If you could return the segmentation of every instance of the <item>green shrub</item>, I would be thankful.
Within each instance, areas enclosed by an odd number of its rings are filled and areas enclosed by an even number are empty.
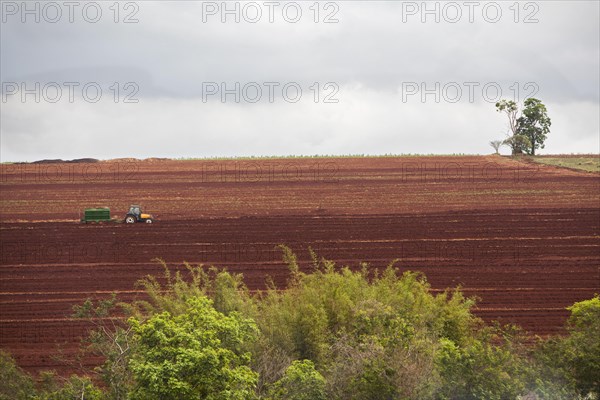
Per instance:
[[[42,390],[36,400],[78,400],[82,399],[89,400],[103,400],[107,398],[107,395],[99,388],[94,385],[90,378],[81,376],[73,375],[64,382],[62,386],[58,385],[58,383],[52,385],[52,390]]]
[[[136,351],[130,362],[136,384],[131,396],[132,399],[183,399],[200,398],[209,400],[226,399],[237,399],[244,400],[253,398],[258,375],[249,368],[250,354],[243,352],[244,344],[254,338],[256,328],[253,321],[233,312],[228,317],[215,310],[211,301],[204,296],[187,299],[187,311],[175,316],[166,311],[152,316],[143,322],[131,317],[130,322],[135,334],[133,339],[137,341]]]
[[[315,368],[314,364],[308,360],[294,361],[286,370],[282,378],[273,384],[269,398],[276,400],[323,400],[327,399],[325,389],[326,383],[324,378]]]
[[[381,272],[362,264],[358,269],[336,266],[333,262],[313,256],[312,274],[303,273],[296,257],[287,246],[281,248],[291,276],[285,291],[271,285],[268,290],[251,295],[243,283],[242,276],[213,268],[193,267],[185,263],[188,274],[171,273],[164,263],[165,280],[149,277],[139,282],[147,294],[147,300],[121,305],[129,319],[120,323],[104,318],[115,314],[116,298],[96,302],[88,301],[75,309],[77,316],[106,324],[97,325],[87,344],[89,350],[107,360],[98,370],[106,383],[104,392],[94,386],[90,378],[73,376],[63,381],[51,374],[43,375],[36,391],[34,380],[18,368],[9,355],[1,352],[0,399],[101,399],[248,399],[330,399],[334,400],[401,399],[437,400],[518,399],[525,396],[545,400],[598,399],[600,387],[600,301],[598,296],[572,305],[567,327],[568,335],[549,338],[532,347],[530,337],[516,327],[485,324],[471,312],[476,301],[465,297],[459,289],[433,292],[423,274],[400,271],[391,264]]]
[[[15,361],[11,355],[0,349],[0,400],[21,400],[34,398],[36,392],[32,378],[21,369],[17,365]]]
[[[542,342],[536,351],[537,370],[535,374],[544,381],[538,385],[537,391],[548,398],[565,399],[575,398],[576,395],[594,398],[600,398],[600,298],[597,294],[591,299],[575,303],[569,309],[571,314],[567,322],[567,329],[568,335],[564,337],[552,337]],[[559,383],[553,386],[547,382]]]

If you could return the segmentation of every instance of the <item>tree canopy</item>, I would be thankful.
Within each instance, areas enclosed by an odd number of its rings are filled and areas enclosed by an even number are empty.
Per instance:
[[[518,125],[517,134],[528,138],[530,143],[526,150],[527,150],[527,154],[534,155],[536,149],[545,147],[544,143],[549,132],[550,131],[551,121],[547,114],[546,106],[539,100],[534,98],[529,98],[524,101],[524,106],[521,117],[517,121]]]
[[[508,118],[511,135],[503,142],[511,148],[513,154],[518,154],[525,153],[531,155],[535,155],[535,149],[544,148],[547,135],[550,131],[551,121],[547,114],[546,106],[539,99],[533,98],[529,98],[524,101],[522,110],[520,113],[517,103],[511,100],[502,100],[496,103],[496,111],[505,113]]]
[[[186,301],[188,308],[185,313],[174,315],[165,311],[141,322],[135,318],[129,319],[134,331],[134,339],[137,343],[137,349],[130,362],[131,367],[136,383],[131,399],[190,399],[194,398],[212,400],[238,399],[244,400],[253,398],[258,375],[249,368],[250,354],[243,351],[243,345],[252,339],[256,332],[255,324],[251,320],[234,313],[227,316],[215,310],[210,299],[204,297],[192,297]]]

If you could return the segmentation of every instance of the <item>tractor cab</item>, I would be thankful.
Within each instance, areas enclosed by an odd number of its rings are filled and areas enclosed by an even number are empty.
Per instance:
[[[142,212],[141,206],[137,205],[131,205],[127,214],[126,213],[125,222],[128,223],[133,223],[140,222],[149,223],[153,223],[154,217],[150,214],[146,214]]]

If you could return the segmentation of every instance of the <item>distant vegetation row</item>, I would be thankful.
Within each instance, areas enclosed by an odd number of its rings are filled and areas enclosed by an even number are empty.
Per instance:
[[[295,256],[287,247],[281,247],[291,273],[287,291],[274,288],[252,295],[244,286],[241,275],[186,265],[189,276],[172,273],[165,267],[165,278],[149,277],[140,282],[147,295],[144,301],[120,304],[116,298],[98,301],[89,300],[74,310],[77,317],[89,320],[96,327],[82,346],[83,354],[101,355],[105,362],[96,369],[65,379],[46,373],[34,379],[19,369],[9,355],[2,353],[0,376],[0,399],[285,399],[290,400],[357,399],[598,399],[600,392],[600,300],[598,296],[572,305],[565,336],[533,341],[515,326],[488,326],[472,314],[474,300],[464,297],[459,289],[433,294],[423,274],[407,272],[401,274],[392,266],[375,273],[365,265],[358,272],[313,255],[313,273],[301,273]]]
[[[333,158],[380,158],[421,157],[449,157],[476,156],[478,155],[460,153],[448,154],[385,154],[379,155],[359,154],[337,155],[300,155],[278,156],[257,156],[223,157],[187,158],[179,158],[173,160],[177,161],[244,161],[286,159]],[[527,157],[528,160],[555,166],[592,172],[600,172],[600,154],[562,154],[560,155],[537,155],[534,157]],[[90,158],[84,158],[71,160],[53,159],[41,160],[28,163],[21,162],[3,163],[1,164],[49,164],[70,163],[74,164],[83,163],[96,163],[104,161]],[[171,160],[166,158],[156,158],[142,159],[128,158],[124,159],[104,160],[117,162],[121,161],[132,162],[149,162],[166,161]],[[495,148],[499,147],[503,143],[500,141],[493,141]],[[516,155],[518,158],[522,155]]]

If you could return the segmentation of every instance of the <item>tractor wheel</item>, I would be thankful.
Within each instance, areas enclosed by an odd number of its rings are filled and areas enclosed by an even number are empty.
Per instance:
[[[153,220],[151,219],[146,219],[145,223],[146,222],[148,224],[149,224],[153,223]]]
[[[136,222],[135,218],[132,216],[128,216],[125,218],[125,222],[129,224],[134,223]]]

